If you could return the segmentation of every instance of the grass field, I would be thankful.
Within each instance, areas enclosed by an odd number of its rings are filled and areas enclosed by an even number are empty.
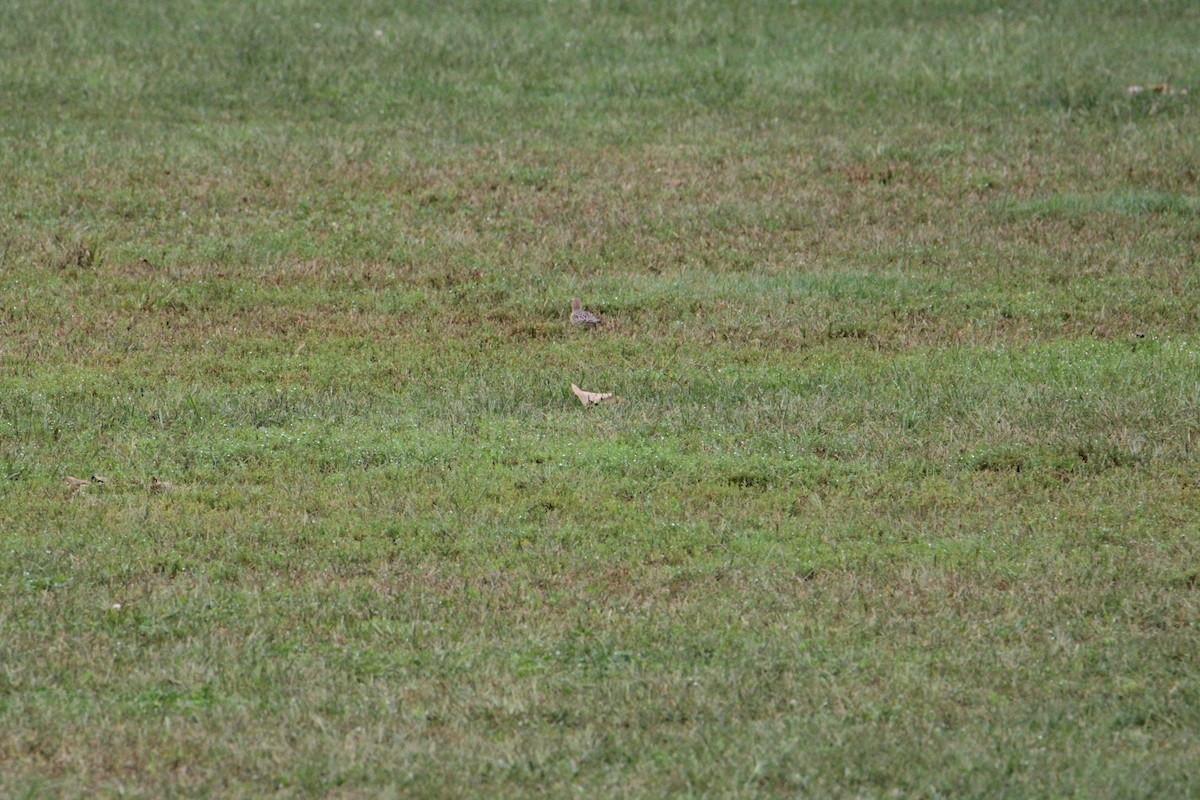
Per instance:
[[[0,796],[489,797],[1197,797],[1200,786],[1200,7],[1190,2],[636,2],[288,2],[61,2],[0,5]],[[566,322],[572,295],[609,321],[600,331],[574,331]],[[621,401],[583,409],[569,385],[617,393]],[[66,476],[109,478],[74,492]]]

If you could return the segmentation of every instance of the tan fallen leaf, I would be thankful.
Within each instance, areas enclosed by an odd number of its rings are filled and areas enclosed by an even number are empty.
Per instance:
[[[594,404],[598,404],[605,400],[613,397],[613,393],[598,393],[585,391],[579,388],[576,384],[572,383],[571,388],[572,392],[577,396],[582,404],[586,407]]]
[[[82,491],[88,486],[90,485],[90,481],[86,479],[83,479],[67,475],[65,479],[67,487],[72,494],[76,494]]]
[[[161,480],[156,477],[151,477],[150,488],[150,493],[165,493],[174,491],[178,488],[176,485],[170,482]]]
[[[1185,95],[1188,93],[1186,89],[1179,88],[1166,82],[1147,86],[1133,85],[1129,86],[1126,90],[1127,94],[1131,96],[1147,92],[1160,95]]]

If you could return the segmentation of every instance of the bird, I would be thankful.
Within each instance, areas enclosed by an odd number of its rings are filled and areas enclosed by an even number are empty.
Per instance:
[[[576,327],[591,328],[604,324],[601,319],[591,312],[582,308],[580,299],[576,297],[571,300],[572,311],[570,317],[571,324]]]
[[[66,478],[66,484],[71,494],[77,494],[85,489],[91,483],[89,480],[67,475]]]
[[[156,477],[152,477],[149,488],[151,493],[165,493],[173,491],[177,488],[176,485],[167,481],[163,481]]]

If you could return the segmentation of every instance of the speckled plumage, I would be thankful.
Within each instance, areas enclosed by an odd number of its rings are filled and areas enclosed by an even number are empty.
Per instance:
[[[91,483],[89,480],[67,475],[65,480],[69,491],[73,494],[78,494],[87,488]]]
[[[152,477],[149,487],[151,493],[165,493],[174,491],[177,488],[176,485],[170,482],[161,480],[156,477]]]
[[[586,310],[581,307],[581,302],[579,298],[572,298],[571,304],[572,308],[570,320],[574,327],[592,328],[603,324],[602,320],[591,312]]]

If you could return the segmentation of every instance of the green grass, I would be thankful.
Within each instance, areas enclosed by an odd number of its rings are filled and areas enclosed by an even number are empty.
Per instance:
[[[17,796],[1185,797],[1200,794],[1200,90],[1200,12],[1189,2],[944,3],[868,2],[122,3],[10,3],[0,10],[0,611],[0,795]],[[573,294],[610,321],[603,331],[573,331],[565,320]],[[622,401],[585,410],[568,391],[572,382]],[[73,495],[65,477],[109,477]],[[151,494],[154,475],[179,488]]]

